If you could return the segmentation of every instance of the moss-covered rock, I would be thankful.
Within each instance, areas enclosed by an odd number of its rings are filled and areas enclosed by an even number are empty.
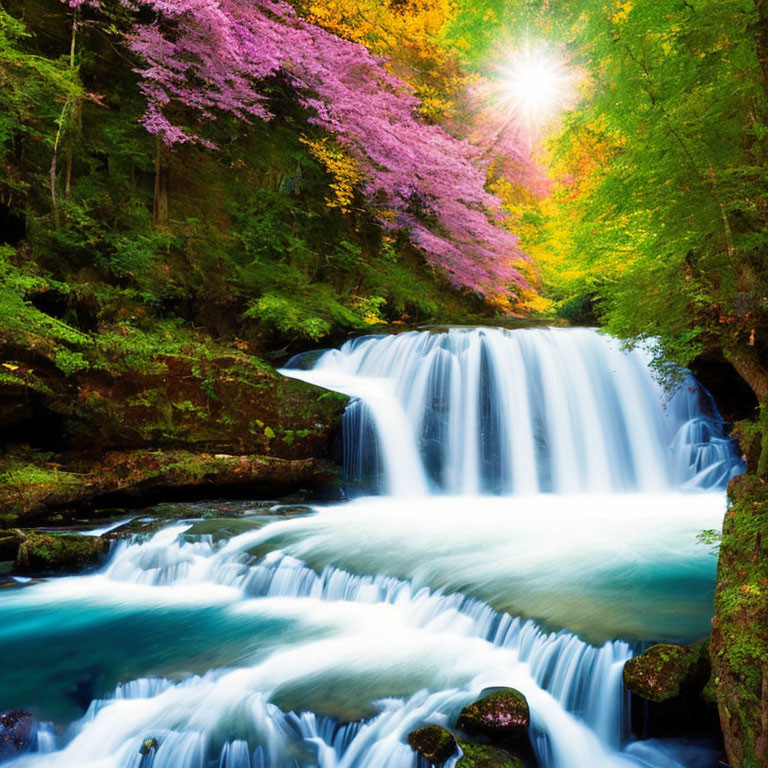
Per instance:
[[[755,768],[768,766],[768,484],[754,476],[743,476],[733,480],[729,487],[730,507],[725,517],[719,560],[715,604],[716,612],[710,644],[714,685],[728,760],[734,768]]]
[[[109,543],[101,538],[68,534],[39,533],[27,535],[18,550],[15,566],[16,573],[31,576],[43,576],[47,575],[84,572],[99,565],[108,551]]]
[[[290,460],[271,456],[198,453],[181,450],[108,451],[95,457],[85,454],[73,454],[62,458],[55,464],[37,456],[26,458],[36,463],[23,464],[14,458],[0,475],[8,480],[0,486],[0,529],[9,527],[26,518],[33,518],[47,510],[88,507],[94,504],[112,505],[134,503],[146,498],[194,490],[198,493],[245,492],[252,489],[254,495],[289,493],[301,489],[317,489],[339,481],[338,467],[330,460],[309,458]],[[61,462],[65,462],[68,471],[63,471]]]
[[[123,323],[101,328],[96,340],[84,335],[77,364],[63,364],[61,344],[32,333],[0,334],[0,401],[11,406],[0,408],[0,443],[6,446],[0,457],[0,525],[7,527],[42,510],[82,503],[122,482],[147,455],[182,455],[174,470],[162,469],[172,488],[194,484],[194,476],[221,475],[222,456],[247,463],[270,461],[333,463],[346,397],[282,375],[250,351],[249,344],[234,339],[225,344],[195,332],[159,323],[151,332]],[[232,472],[225,468],[226,485],[240,485],[248,470]],[[97,477],[104,454],[110,470],[118,473],[118,481]],[[276,488],[284,489],[283,467],[296,465],[281,465],[276,471]],[[111,458],[118,451],[126,460],[127,467],[120,467]],[[21,439],[37,446],[34,453],[20,444]]]
[[[514,756],[502,749],[493,746],[459,741],[463,754],[457,762],[457,768],[524,768],[524,762],[520,757]]]
[[[469,705],[462,710],[456,725],[470,735],[483,735],[495,743],[502,744],[525,733],[530,723],[530,714],[528,704],[524,695],[515,689],[505,688],[494,692]]]
[[[625,688],[636,695],[654,702],[662,702],[694,689],[699,693],[709,677],[709,664],[704,643],[694,647],[669,644],[659,644],[651,647],[641,654],[629,660],[623,669],[623,679]]]
[[[79,333],[81,351],[74,353],[46,336],[24,333],[9,334],[0,327],[0,400],[11,407],[0,407],[0,439],[7,441],[25,433],[52,448],[89,451],[119,448],[123,450],[152,447],[181,448],[194,451],[265,455],[289,459],[327,456],[348,398],[293,379],[288,379],[251,352],[249,344],[232,338],[227,344],[214,341],[211,337],[163,323],[156,324],[151,332],[124,322],[104,326],[95,337]],[[65,353],[81,357],[78,365],[65,365],[61,358]]]
[[[422,758],[432,765],[441,766],[458,751],[456,738],[448,730],[437,725],[430,725],[411,732],[407,738],[410,745]]]
[[[700,737],[709,738],[719,730],[717,712],[711,697],[705,694],[711,671],[708,652],[708,638],[692,646],[661,644],[653,646],[625,664],[623,677],[625,687],[632,695],[632,727],[635,734],[641,738],[689,737],[694,738]]]

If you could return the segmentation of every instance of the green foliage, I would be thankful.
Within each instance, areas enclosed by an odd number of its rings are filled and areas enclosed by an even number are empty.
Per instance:
[[[57,287],[56,283],[33,273],[32,269],[35,265],[29,265],[24,268],[15,266],[12,260],[16,253],[9,246],[0,246],[0,328],[18,339],[25,336],[36,335],[55,342],[82,347],[90,342],[88,336],[64,322],[37,309],[27,298],[30,293],[43,293],[48,290]]]
[[[663,0],[611,0],[607,2],[538,3],[531,0],[459,2],[459,11],[447,33],[451,42],[464,48],[468,62],[485,72],[505,53],[498,40],[513,47],[526,38],[558,45],[585,74],[580,105],[565,116],[544,149],[554,183],[551,198],[526,205],[521,221],[536,221],[524,244],[539,263],[545,283],[563,316],[583,320],[579,307],[588,301],[597,318],[610,332],[627,339],[657,338],[661,357],[685,364],[703,352],[728,357],[756,392],[768,388],[768,346],[762,331],[768,324],[768,89],[761,62],[766,60],[768,16],[764,5],[750,0],[695,0],[673,3]]]
[[[70,59],[74,12],[58,0],[10,0],[0,11],[0,155],[6,171],[0,180],[0,219],[14,221],[17,232],[0,233],[0,333],[23,347],[42,349],[67,377],[101,369],[163,371],[163,355],[206,356],[206,334],[224,345],[246,340],[252,351],[282,345],[294,339],[316,340],[340,330],[359,330],[383,322],[464,318],[468,302],[425,268],[423,260],[389,238],[352,183],[343,209],[332,204],[337,177],[310,151],[325,135],[310,125],[284,82],[269,85],[274,120],[249,125],[223,117],[210,126],[210,136],[220,149],[216,153],[193,146],[164,149],[138,123],[145,106],[129,53],[118,44],[128,13],[119,3],[79,9],[83,19],[76,27],[74,59]],[[169,220],[160,227],[153,219],[155,184],[161,166],[167,183]],[[57,213],[53,216],[50,172],[57,140]],[[216,395],[213,381],[203,385],[211,401]],[[11,370],[1,370],[1,377],[20,380]]]
[[[600,9],[578,2],[563,22],[589,59],[593,81],[588,100],[568,118],[552,149],[563,170],[581,161],[585,139],[592,140],[591,152],[603,152],[610,161],[592,169],[576,196],[563,191],[557,215],[573,226],[569,254],[582,268],[572,292],[597,292],[598,308],[609,331],[626,338],[656,336],[667,359],[687,363],[702,351],[749,343],[751,330],[766,317],[765,247],[768,242],[768,220],[764,214],[766,200],[764,120],[766,101],[753,30],[757,23],[754,4],[741,0],[706,0],[676,5],[656,1],[615,3]]]
[[[330,323],[316,314],[305,305],[303,306],[286,297],[274,294],[267,294],[259,299],[245,313],[243,317],[257,319],[267,327],[289,335],[296,335],[312,339],[319,339],[330,331]]]
[[[56,365],[67,377],[89,368],[89,363],[82,353],[73,351],[66,349],[62,349],[56,356]]]

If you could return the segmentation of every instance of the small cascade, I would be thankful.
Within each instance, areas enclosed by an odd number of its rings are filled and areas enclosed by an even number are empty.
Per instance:
[[[495,612],[488,605],[457,593],[441,594],[392,577],[355,575],[329,566],[318,573],[295,558],[275,552],[251,563],[237,538],[219,549],[208,539],[187,542],[181,526],[147,540],[121,543],[104,573],[51,584],[50,601],[67,601],[68,590],[89,591],[87,582],[112,582],[114,593],[122,582],[164,589],[211,583],[238,591],[231,610],[304,618],[315,631],[253,665],[214,671],[177,682],[164,678],[145,678],[118,685],[111,697],[94,701],[65,748],[54,752],[52,735],[42,751],[10,762],[11,767],[129,766],[133,768],[205,768],[215,760],[219,766],[277,768],[288,764],[309,768],[379,768],[415,765],[415,759],[404,738],[410,730],[432,721],[449,725],[463,707],[489,685],[510,684],[525,692],[533,708],[534,743],[542,768],[631,765],[618,750],[626,730],[620,674],[631,650],[625,642],[612,642],[596,648],[567,632],[544,633],[535,623]],[[370,675],[399,682],[408,695],[378,699],[373,714],[346,723],[335,716],[282,708],[275,702],[333,697],[326,685],[339,673],[352,690],[361,684],[368,689]],[[146,760],[139,752],[143,743],[154,738],[159,745]],[[380,643],[371,643],[371,636],[386,627],[388,631]],[[323,681],[319,690],[304,690],[313,680]],[[332,607],[332,626],[321,629]],[[166,557],[158,564],[160,541]]]
[[[310,370],[303,369],[301,358],[290,362],[284,373],[358,398],[347,414],[345,426],[345,462],[349,478],[366,481],[381,475],[384,492],[399,495],[430,492],[467,495],[492,494],[658,492],[680,488],[706,490],[724,488],[730,478],[744,469],[711,399],[691,375],[686,375],[668,392],[655,381],[644,350],[624,351],[616,340],[588,329],[455,329],[440,333],[420,332],[356,339],[317,358]]]

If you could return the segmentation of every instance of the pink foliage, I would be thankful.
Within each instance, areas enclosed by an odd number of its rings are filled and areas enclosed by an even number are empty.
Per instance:
[[[515,235],[495,224],[489,212],[500,210],[500,200],[485,191],[485,171],[479,152],[467,142],[458,140],[439,127],[426,124],[418,115],[418,101],[407,84],[393,75],[365,47],[340,38],[300,18],[284,0],[123,0],[126,4],[151,10],[156,20],[150,25],[137,25],[129,45],[142,62],[142,88],[149,102],[142,124],[170,144],[198,139],[172,121],[164,111],[174,100],[210,119],[223,111],[244,120],[271,118],[269,105],[259,89],[260,81],[279,73],[293,85],[303,106],[312,111],[311,121],[333,134],[366,171],[365,193],[372,206],[378,209],[386,225],[406,229],[429,262],[445,271],[453,284],[485,295],[508,292],[513,286],[525,286],[525,280],[513,265],[524,258]]]

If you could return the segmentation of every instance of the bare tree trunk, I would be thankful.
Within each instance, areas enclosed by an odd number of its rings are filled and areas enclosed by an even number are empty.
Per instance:
[[[73,154],[70,148],[67,155],[67,161],[65,179],[65,198],[69,199],[71,192],[72,172],[73,158]]]
[[[65,178],[65,198],[69,199],[71,193],[73,164],[73,145],[80,136],[82,131],[82,101],[79,99],[74,109],[73,130],[73,134],[70,138],[67,154],[67,158]]]
[[[155,168],[154,199],[153,206],[153,217],[155,225],[163,227],[167,225],[169,220],[169,203],[168,199],[169,185],[169,170],[164,152],[163,142],[160,137],[157,137]]]

